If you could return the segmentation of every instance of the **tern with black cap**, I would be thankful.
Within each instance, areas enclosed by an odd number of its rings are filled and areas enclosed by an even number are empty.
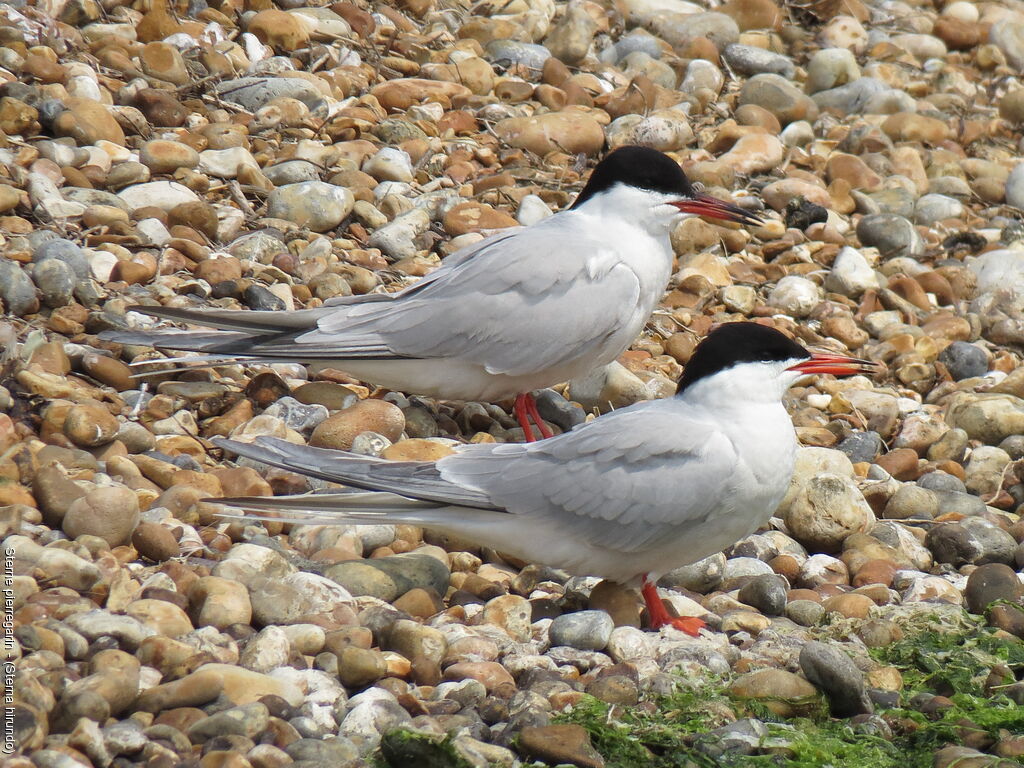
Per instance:
[[[792,423],[781,402],[785,390],[807,374],[849,375],[876,371],[874,363],[834,354],[814,354],[775,329],[754,323],[729,323],[717,328],[695,348],[674,397],[639,403],[604,416],[548,440],[526,444],[480,444],[459,446],[455,453],[434,462],[400,462],[292,444],[278,439],[260,437],[252,444],[220,439],[212,441],[233,454],[347,486],[343,491],[287,497],[212,499],[208,501],[256,511],[246,517],[307,524],[406,523],[434,529],[531,561],[641,588],[652,628],[670,625],[695,635],[704,624],[698,618],[670,616],[654,587],[659,576],[720,551],[766,524],[786,492],[793,473],[797,442]]]
[[[668,234],[680,216],[698,216],[753,225],[760,221],[741,207],[696,192],[677,163],[657,150],[633,146],[616,149],[598,164],[572,207],[531,226],[499,232],[446,258],[438,269],[402,291],[333,298],[320,307],[292,312],[137,306],[129,309],[155,317],[177,320],[212,329],[203,331],[172,329],[108,331],[101,336],[108,340],[202,353],[200,357],[177,358],[176,362],[211,364],[228,361],[299,362],[333,365],[369,383],[404,392],[457,400],[493,401],[516,395],[515,412],[528,441],[532,439],[531,418],[546,438],[550,432],[537,413],[530,391],[574,379],[616,359],[635,340],[666,288],[674,258]]]

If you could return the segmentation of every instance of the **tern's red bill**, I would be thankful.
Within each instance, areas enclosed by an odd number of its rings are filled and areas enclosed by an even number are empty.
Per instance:
[[[836,354],[820,353],[812,353],[811,358],[792,366],[788,370],[796,371],[806,374],[831,374],[839,376],[863,373],[867,374],[876,373],[879,369],[878,364],[865,360]]]
[[[735,222],[750,225],[759,225],[763,223],[760,218],[741,207],[708,195],[698,195],[693,198],[673,202],[672,204],[682,212],[689,213],[709,218]]]

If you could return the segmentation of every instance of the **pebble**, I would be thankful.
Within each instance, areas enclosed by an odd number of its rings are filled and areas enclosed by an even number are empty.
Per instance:
[[[841,718],[873,713],[873,707],[865,689],[864,676],[847,654],[832,645],[816,641],[810,641],[804,645],[799,654],[799,664],[801,670],[810,682],[825,693],[829,700],[832,716]]]
[[[107,486],[96,488],[71,502],[63,518],[62,527],[65,533],[71,538],[87,535],[100,537],[112,549],[128,542],[140,520],[140,514],[138,498],[130,489],[123,487]]]
[[[981,614],[994,602],[1004,600],[1012,603],[1019,602],[1024,593],[1024,588],[1018,576],[1010,566],[1000,563],[989,563],[978,566],[968,577],[964,593],[964,597],[967,609],[972,613]]]
[[[551,764],[562,764],[566,763],[584,768],[604,768],[604,760],[591,745],[590,736],[582,726],[569,724],[523,728],[519,735],[518,746],[520,753],[529,758],[538,759]]]
[[[309,181],[285,185],[274,189],[267,201],[267,215],[292,222],[301,227],[306,227],[316,232],[323,232],[333,229],[351,212],[354,202],[353,194],[347,189],[318,181]]]
[[[778,616],[784,614],[787,603],[787,594],[789,586],[784,577],[777,575],[766,575],[755,576],[741,587],[737,596],[740,601],[756,609],[767,616]]]
[[[405,418],[400,408],[391,403],[381,400],[362,400],[330,416],[315,427],[310,438],[310,445],[318,447],[347,450],[351,447],[354,439],[360,434],[366,432],[374,432],[393,442],[400,437],[405,427]]]
[[[808,279],[796,275],[784,277],[768,295],[768,302],[782,312],[795,318],[807,317],[818,304],[820,299],[818,286]]]
[[[854,533],[868,531],[875,522],[874,514],[855,485],[849,478],[833,474],[819,474],[811,479],[795,496],[788,507],[784,518],[788,529],[801,544],[814,550],[827,552],[836,551],[847,537]]]
[[[977,346],[963,341],[952,341],[939,355],[938,360],[944,364],[955,381],[983,376],[988,370],[988,357],[984,350]]]
[[[845,247],[837,255],[825,283],[826,289],[854,298],[861,296],[866,290],[879,288],[879,281],[872,267],[860,252],[853,248]]]
[[[499,122],[493,127],[497,136],[512,146],[542,155],[557,149],[575,154],[594,155],[603,147],[604,133],[600,124],[592,117],[586,114],[571,112],[557,112],[528,117],[510,117]]]
[[[555,618],[549,628],[549,635],[552,646],[567,646],[578,649],[600,651],[606,647],[615,625],[611,617],[603,611],[590,610],[561,615]]]
[[[194,191],[177,182],[169,181],[150,181],[145,183],[139,183],[128,186],[118,192],[117,196],[130,211],[135,211],[147,208],[156,208],[168,212],[179,205],[189,203],[198,202],[199,198]]]
[[[756,47],[737,43],[726,46],[722,53],[723,60],[734,70],[746,75],[755,75],[765,73],[772,73],[791,80],[794,76],[796,70],[794,64],[788,57]]]
[[[766,707],[776,715],[783,717],[791,717],[807,711],[814,706],[819,695],[815,686],[797,675],[782,669],[774,669],[768,668],[746,673],[740,676],[729,685],[729,693],[736,698],[754,700]]]
[[[924,244],[918,232],[906,218],[894,214],[878,213],[863,217],[857,225],[857,234],[861,242],[866,246],[877,248],[886,259],[905,256],[913,258],[923,254]]]

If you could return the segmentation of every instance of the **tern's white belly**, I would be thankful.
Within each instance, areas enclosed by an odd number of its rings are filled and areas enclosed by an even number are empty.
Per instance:
[[[555,385],[587,374],[592,370],[615,359],[625,347],[614,342],[598,356],[573,360],[526,374],[514,375],[489,373],[481,364],[449,358],[381,360],[347,360],[329,364],[368,383],[404,392],[442,399],[493,402],[522,393]]]

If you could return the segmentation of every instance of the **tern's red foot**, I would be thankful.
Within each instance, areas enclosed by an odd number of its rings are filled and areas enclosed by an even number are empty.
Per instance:
[[[675,617],[670,615],[657,592],[655,584],[644,577],[641,592],[645,601],[652,629],[659,629],[663,626],[670,625],[692,636],[698,636],[700,630],[705,626],[705,622],[695,617]]]
[[[549,438],[553,436],[553,432],[551,430],[541,417],[537,408],[536,401],[530,392],[525,395],[526,410],[529,416],[540,432],[543,438]]]
[[[670,624],[677,629],[686,633],[692,636],[699,636],[700,630],[706,627],[706,623],[702,620],[696,617],[675,617],[670,619]]]
[[[516,396],[514,406],[514,414],[523,430],[525,441],[530,442],[536,441],[531,424],[531,419],[541,433],[542,438],[551,438],[554,434],[540,416],[533,396],[529,393],[521,393]]]
[[[524,438],[526,442],[532,442],[536,441],[530,422],[530,409],[528,403],[532,403],[533,399],[529,393],[519,393],[515,398],[513,411],[516,418],[524,432]]]

